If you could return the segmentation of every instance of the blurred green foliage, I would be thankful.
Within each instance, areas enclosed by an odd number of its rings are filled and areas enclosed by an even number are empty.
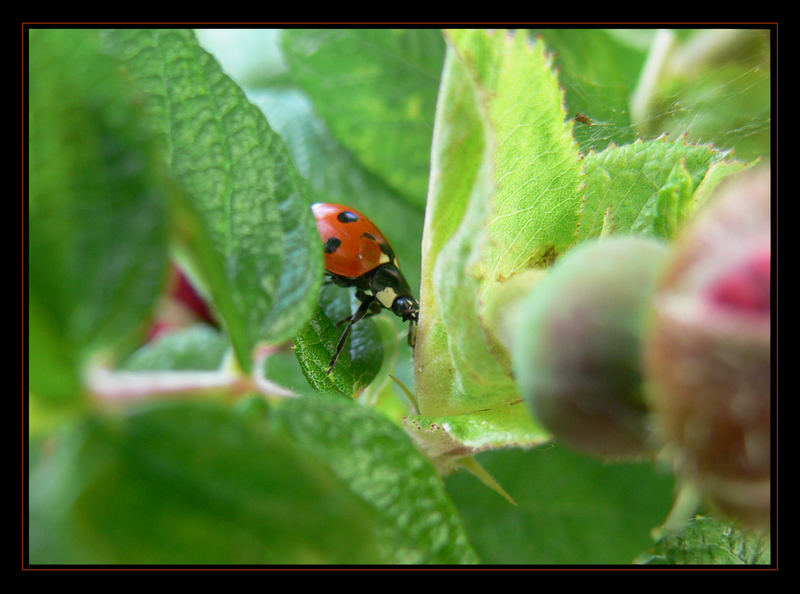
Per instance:
[[[579,170],[583,185],[574,200],[545,200],[547,214],[534,209],[522,220],[513,217],[528,198],[516,195],[518,180],[504,197],[519,201],[494,236],[503,245],[531,221],[569,221],[564,249],[582,233],[598,234],[614,209],[617,228],[657,227],[670,236],[688,215],[686,199],[701,200],[718,180],[737,169],[726,149],[743,159],[770,158],[770,82],[769,32],[747,31],[715,53],[700,53],[692,68],[662,66],[643,124],[631,115],[631,99],[640,87],[655,31],[565,30],[530,31],[539,59],[522,43],[508,61],[479,34],[444,35],[438,30],[158,30],[33,29],[29,30],[29,306],[29,516],[28,547],[30,563],[164,564],[489,563],[630,563],[646,551],[667,562],[762,562],[769,557],[745,534],[742,546],[759,554],[703,556],[697,538],[655,545],[649,532],[663,522],[671,501],[672,479],[651,463],[606,464],[551,446],[484,453],[478,459],[518,503],[517,508],[462,472],[443,481],[431,461],[430,444],[400,427],[399,417],[418,412],[388,374],[399,377],[415,392],[415,366],[454,375],[443,359],[412,359],[405,345],[390,347],[405,331],[393,316],[359,328],[341,371],[324,375],[338,330],[333,326],[353,304],[345,291],[319,299],[323,260],[308,205],[315,200],[349,204],[370,215],[391,241],[414,291],[433,282],[434,257],[463,221],[478,166],[486,165],[482,197],[493,198],[495,156],[507,181],[524,164],[528,176],[539,177],[540,131],[546,129],[566,140],[538,194]],[[242,381],[207,396],[174,400],[158,396],[113,406],[94,395],[86,373],[100,365],[139,374],[145,384],[162,373],[225,372]],[[160,302],[171,260],[178,261],[212,306],[221,328],[193,327],[146,344],[143,339]],[[453,418],[455,442],[467,452],[486,447],[489,434],[513,445],[520,419],[487,410],[500,424]],[[480,368],[474,334],[464,331],[477,312],[458,310],[468,297],[451,274],[456,298],[448,305],[452,335],[465,337],[440,349],[444,358],[455,348],[469,355],[455,361],[460,374]],[[438,107],[443,66],[456,39],[467,74],[461,110]],[[463,182],[446,209],[426,213],[427,195],[438,195],[437,179]],[[304,397],[286,402],[261,393],[251,371],[281,383]],[[708,32],[686,30],[673,35],[674,56],[698,46]],[[546,87],[527,84],[515,67],[531,60]],[[255,351],[293,337],[295,345],[261,361]],[[425,217],[434,217],[444,235],[426,237],[437,249],[423,249]],[[465,250],[484,230],[475,215],[463,229]],[[668,131],[673,144],[639,144],[644,152],[631,155],[632,142],[656,137]],[[549,90],[553,93],[545,120],[530,111]],[[503,303],[500,289],[484,283],[482,296]],[[469,108],[482,121],[445,121]],[[373,408],[352,400],[353,392],[369,393]],[[728,526],[703,524],[706,534],[724,534]],[[635,187],[635,209],[622,199]],[[437,160],[442,145],[451,149],[450,159]]]

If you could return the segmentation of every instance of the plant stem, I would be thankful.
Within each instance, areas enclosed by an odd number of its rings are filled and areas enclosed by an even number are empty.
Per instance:
[[[643,69],[636,87],[632,95],[630,105],[632,122],[639,130],[641,135],[646,135],[649,116],[653,98],[659,82],[663,74],[670,53],[673,47],[675,38],[674,33],[668,29],[660,29],[654,37]]]
[[[219,369],[210,371],[201,370],[179,371],[166,370],[162,371],[121,371],[111,369],[101,364],[90,365],[87,373],[86,383],[91,394],[102,401],[120,403],[131,402],[166,395],[182,395],[191,396],[213,391],[226,391],[234,396],[255,392],[267,396],[296,397],[294,392],[271,381],[263,375],[264,364],[267,358],[278,350],[274,347],[268,346],[258,349],[254,357],[254,370],[252,376],[245,375],[240,369],[229,360],[221,365]]]

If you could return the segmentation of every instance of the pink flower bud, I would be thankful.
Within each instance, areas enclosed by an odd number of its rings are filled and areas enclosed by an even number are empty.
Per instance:
[[[711,202],[675,245],[654,302],[654,315],[645,342],[647,375],[652,385],[652,403],[660,432],[673,451],[676,471],[699,487],[720,509],[752,523],[763,524],[769,520],[771,439],[770,430],[770,382],[771,378],[770,323],[770,174],[768,168],[735,177],[711,198]]]

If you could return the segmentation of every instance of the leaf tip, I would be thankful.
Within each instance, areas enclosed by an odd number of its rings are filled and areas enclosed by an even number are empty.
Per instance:
[[[519,506],[511,496],[489,472],[478,463],[474,456],[459,459],[457,467],[465,469],[474,475],[489,488],[497,493],[514,506]]]

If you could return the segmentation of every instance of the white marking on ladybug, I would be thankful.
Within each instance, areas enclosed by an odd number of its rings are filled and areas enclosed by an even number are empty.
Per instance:
[[[378,292],[375,296],[379,301],[385,308],[390,309],[396,298],[397,294],[394,289],[390,287],[387,287],[382,290]]]

